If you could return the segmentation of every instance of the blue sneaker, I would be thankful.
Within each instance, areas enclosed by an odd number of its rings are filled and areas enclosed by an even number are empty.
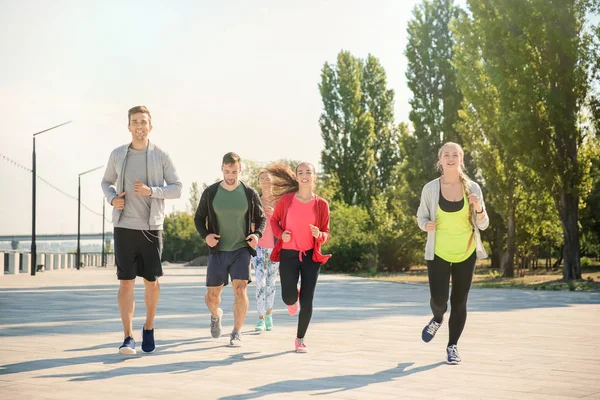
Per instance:
[[[431,319],[431,321],[423,328],[422,335],[422,340],[427,343],[431,341],[442,324],[437,322],[433,319]]]
[[[155,329],[149,330],[145,330],[143,327],[142,332],[142,348],[143,352],[148,353],[152,353],[155,351],[154,330]]]
[[[120,347],[119,349],[119,353],[123,355],[134,355],[136,354],[135,345],[135,341],[132,336],[128,336]]]

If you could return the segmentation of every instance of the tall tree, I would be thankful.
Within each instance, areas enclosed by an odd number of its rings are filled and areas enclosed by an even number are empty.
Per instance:
[[[468,4],[477,33],[479,53],[477,62],[483,63],[482,71],[493,87],[498,89],[499,112],[506,115],[502,144],[508,154],[540,177],[544,186],[553,197],[562,224],[564,243],[564,279],[580,279],[578,215],[581,188],[585,180],[584,166],[589,164],[587,152],[580,151],[585,139],[585,131],[580,124],[580,113],[589,100],[590,75],[596,67],[590,31],[585,29],[585,18],[598,3],[587,0],[560,0],[549,2],[545,0],[497,0],[493,2],[485,0],[469,0]]]
[[[199,188],[198,182],[193,181],[191,185],[189,193],[190,198],[189,196],[188,202],[187,211],[191,214],[195,213],[195,211],[198,207],[201,195],[201,192]]]
[[[348,204],[368,204],[372,191],[370,187],[374,181],[373,173],[375,165],[374,146],[375,139],[374,126],[374,120],[371,114],[365,111],[362,105],[362,93],[361,88],[362,62],[347,51],[342,51],[338,54],[336,66],[325,63],[322,70],[321,81],[319,86],[324,108],[319,121],[324,142],[324,148],[321,157],[325,174],[335,174],[340,182],[344,183],[340,188],[340,199]]]
[[[414,96],[409,100],[411,111],[409,117],[413,126],[413,134],[405,136],[403,146],[406,157],[404,161],[406,180],[415,195],[410,200],[410,207],[416,210],[418,199],[422,185],[439,175],[434,166],[437,160],[437,151],[445,141],[463,143],[454,126],[458,118],[458,111],[461,105],[462,95],[456,83],[456,72],[451,63],[455,41],[450,31],[449,23],[462,12],[455,6],[452,0],[426,0],[414,8],[413,17],[408,24],[408,42],[405,52],[408,62],[406,76],[408,85]]]
[[[408,162],[411,149],[404,147],[410,134],[408,124],[400,123],[396,128],[400,143],[400,158],[403,163],[396,165],[392,173],[391,184],[376,199],[369,211],[371,215],[374,227],[379,235],[379,271],[384,272],[408,270],[411,266],[422,262],[426,236],[418,227],[415,216],[417,205],[411,205],[411,202],[419,202],[420,188],[414,190],[408,182],[416,182],[412,167]],[[424,182],[418,183],[421,187]]]
[[[594,255],[600,259],[600,215],[598,211],[600,208],[600,138],[597,136],[589,140],[590,163],[588,176],[589,178],[587,187],[583,189],[584,206],[581,213],[581,223],[583,243],[582,248],[583,253],[589,255]],[[600,128],[600,118],[597,121],[598,128]]]
[[[485,194],[490,216],[494,223],[493,228],[488,237],[492,243],[492,265],[501,269],[503,276],[510,277],[514,276],[514,261],[517,248],[516,235],[517,223],[516,218],[517,192],[519,184],[519,168],[514,154],[505,145],[508,139],[519,126],[511,126],[508,115],[501,110],[501,92],[487,74],[487,64],[481,58],[481,38],[487,26],[462,14],[453,26],[457,44],[453,58],[453,64],[457,70],[457,81],[463,95],[463,108],[459,113],[460,119],[456,125],[468,148],[472,153],[485,181]]]
[[[247,185],[252,186],[255,190],[259,190],[258,179],[258,175],[265,166],[266,164],[252,160],[242,160],[242,169],[240,179],[242,181]]]
[[[369,54],[362,68],[361,87],[362,96],[361,101],[363,111],[369,113],[373,119],[375,136],[373,143],[373,147],[375,162],[371,175],[375,180],[371,196],[375,196],[390,185],[393,170],[400,160],[399,147],[399,135],[394,126],[394,90],[387,88],[387,77],[383,67],[377,58]]]

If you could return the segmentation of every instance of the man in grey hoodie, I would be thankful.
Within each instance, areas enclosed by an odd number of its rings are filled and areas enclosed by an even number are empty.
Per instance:
[[[101,186],[107,200],[113,207],[112,221],[114,225],[115,254],[117,269],[117,277],[120,282],[118,301],[124,332],[124,341],[119,350],[119,354],[136,354],[132,323],[134,307],[134,288],[136,276],[144,277],[145,288],[146,320],[142,330],[142,351],[149,353],[155,351],[154,330],[154,320],[160,292],[158,278],[163,275],[161,260],[163,245],[164,199],[176,199],[180,197],[182,186],[174,166],[168,154],[149,141],[148,136],[152,128],[150,111],[144,106],[136,106],[128,111],[128,129],[132,136],[132,142],[114,149],[110,156]]]

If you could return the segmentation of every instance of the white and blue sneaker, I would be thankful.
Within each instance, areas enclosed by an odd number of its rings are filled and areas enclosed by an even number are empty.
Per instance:
[[[135,345],[135,341],[132,336],[127,336],[129,337],[125,338],[123,343],[119,348],[119,353],[123,355],[134,355],[136,354]]]
[[[450,364],[455,365],[460,364],[461,360],[457,350],[457,346],[455,345],[451,345],[447,347],[447,363]]]
[[[433,319],[431,319],[431,321],[423,328],[422,335],[422,340],[427,343],[431,341],[442,324],[437,322]]]

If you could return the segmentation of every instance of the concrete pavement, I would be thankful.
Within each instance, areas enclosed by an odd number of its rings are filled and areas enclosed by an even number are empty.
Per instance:
[[[0,399],[229,399],[515,399],[600,399],[600,388],[596,382],[600,373],[600,293],[550,292],[475,288],[470,294],[468,323],[458,346],[463,363],[458,366],[445,365],[445,349],[448,333],[446,323],[428,345],[420,340],[421,329],[430,318],[428,287],[322,274],[317,289],[313,319],[306,338],[309,354],[297,354],[292,351],[297,318],[288,316],[278,288],[273,332],[255,333],[256,317],[253,283],[249,288],[250,308],[244,330],[242,348],[227,348],[228,334],[216,340],[209,336],[209,314],[204,303],[205,267],[166,266],[156,324],[157,351],[153,354],[141,354],[141,334],[137,333],[138,356],[124,357],[116,353],[123,338],[116,299],[117,286],[114,267],[48,271],[35,276],[0,276]],[[133,328],[139,333],[144,321],[143,284],[140,280],[136,286],[136,310]],[[233,295],[230,286],[223,294],[224,331],[231,330]]]

